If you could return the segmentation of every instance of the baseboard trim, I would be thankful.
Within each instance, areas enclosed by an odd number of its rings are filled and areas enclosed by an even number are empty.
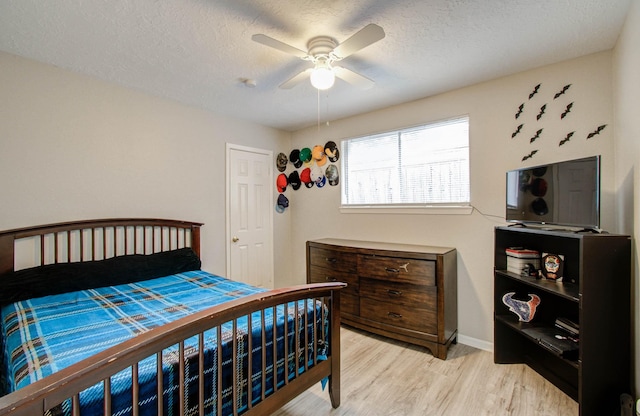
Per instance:
[[[458,334],[458,342],[472,347],[491,352],[493,352],[493,343],[471,337]]]

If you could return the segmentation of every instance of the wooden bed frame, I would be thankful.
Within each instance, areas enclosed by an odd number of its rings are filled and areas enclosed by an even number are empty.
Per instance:
[[[110,414],[109,376],[129,367],[135,376],[138,362],[147,357],[161,354],[163,349],[177,344],[184,355],[184,340],[196,336],[204,343],[203,332],[252,313],[299,300],[312,299],[326,305],[329,312],[330,353],[325,360],[319,360],[315,351],[309,351],[306,345],[304,353],[313,356],[313,365],[305,365],[304,372],[290,371],[285,378],[283,386],[274,388],[273,394],[265,395],[263,382],[262,400],[253,406],[250,388],[245,415],[264,415],[272,413],[316,383],[328,377],[328,388],[332,407],[337,408],[340,404],[340,289],[346,285],[342,283],[329,283],[294,286],[290,288],[272,290],[222,304],[146,332],[0,398],[0,415],[31,415],[43,414],[67,399],[71,399],[74,414],[79,414],[79,392],[93,385],[104,382],[105,389],[104,414]],[[151,254],[190,246],[200,257],[200,223],[159,219],[131,219],[110,219],[60,223],[0,232],[0,276],[21,268],[57,263],[98,260],[129,254]],[[200,388],[199,409],[203,414],[204,388],[202,381]],[[137,385],[132,387],[133,403],[137,403]],[[181,381],[184,377],[183,368],[185,359],[180,359]],[[26,240],[27,255],[19,254],[25,244],[19,243]],[[184,402],[184,381],[180,389],[180,399]],[[234,383],[233,398],[241,394]],[[237,401],[234,400],[233,414],[238,414]],[[158,414],[162,414],[162,400],[158,400],[159,405]],[[217,414],[221,414],[221,400],[218,400]],[[33,261],[29,266],[24,264],[26,260]],[[249,363],[249,381],[252,376]],[[134,405],[133,414],[138,414]],[[263,346],[267,340],[262,337]],[[203,364],[200,358],[200,372]]]

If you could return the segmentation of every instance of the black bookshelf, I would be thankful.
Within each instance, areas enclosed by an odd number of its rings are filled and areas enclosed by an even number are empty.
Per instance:
[[[579,403],[580,416],[616,414],[621,393],[632,393],[631,342],[631,241],[629,236],[609,234],[581,233],[547,230],[537,228],[497,227],[495,231],[494,274],[494,363],[525,363],[543,376]],[[507,260],[505,249],[510,247],[523,247],[537,251],[564,255],[564,274],[563,282],[518,275],[507,271]],[[532,335],[531,328],[553,328],[557,317],[567,318],[579,324],[580,332],[577,352],[559,353],[558,346]],[[542,299],[531,322],[521,322],[502,301],[502,295],[512,291],[524,298],[533,293]]]

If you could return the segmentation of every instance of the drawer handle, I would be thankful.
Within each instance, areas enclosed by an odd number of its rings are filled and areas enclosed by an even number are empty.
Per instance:
[[[327,276],[326,275],[325,280],[328,281],[336,282],[338,280],[335,278],[333,278],[329,276]]]
[[[401,291],[393,290],[389,290],[387,291],[389,295],[396,296],[401,296],[402,294],[402,292]]]
[[[325,260],[330,263],[335,263],[337,262],[337,258],[326,258]]]
[[[390,273],[399,273],[401,269],[404,270],[405,273],[408,273],[408,267],[410,263],[406,263],[404,264],[399,266],[399,268],[386,268],[385,270]]]
[[[403,315],[392,312],[388,312],[388,316],[391,318],[396,319],[401,319]]]

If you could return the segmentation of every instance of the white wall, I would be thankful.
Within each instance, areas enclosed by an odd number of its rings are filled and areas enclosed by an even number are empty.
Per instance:
[[[640,109],[640,2],[633,1],[614,54],[614,103],[616,138],[615,156],[616,160],[616,187],[618,198],[617,220],[619,231],[634,236],[640,235],[640,193],[637,188],[640,181],[640,125],[639,121]],[[640,333],[639,329],[640,319],[640,275],[638,269],[640,262],[637,246],[637,241],[634,237],[633,276],[633,295],[634,315],[632,320],[635,330],[634,336],[635,342],[634,349],[635,353],[634,372],[636,381],[640,375]],[[640,387],[636,385],[636,397],[640,396]]]
[[[225,142],[273,150],[289,145],[290,134],[270,128],[218,116],[211,113],[106,83],[70,72],[0,52],[0,191],[0,229],[79,219],[119,217],[146,217],[169,218],[205,222],[202,232],[203,263],[206,270],[225,275]],[[288,217],[274,214],[276,243],[275,275],[289,275],[287,238],[290,233]]]
[[[398,242],[456,247],[458,251],[458,275],[459,333],[463,341],[480,346],[491,346],[493,339],[493,275],[493,227],[503,224],[505,200],[505,171],[515,168],[598,154],[602,155],[603,177],[602,228],[612,231],[615,222],[614,197],[613,130],[611,52],[604,52],[480,84],[425,99],[346,119],[333,121],[318,132],[316,127],[294,133],[292,147],[303,147],[346,138],[468,114],[470,118],[471,193],[472,203],[477,210],[468,215],[405,215],[340,213],[340,187],[302,189],[290,193],[292,222],[292,254],[294,279],[302,283],[305,275],[304,242],[310,239],[329,237]],[[586,134],[602,123],[609,126],[599,135],[587,141]],[[573,84],[566,94],[554,101],[553,95],[567,84]],[[573,109],[564,120],[559,117],[569,102],[574,102]],[[531,145],[529,140],[539,128],[544,128],[541,138]],[[525,114],[516,121],[515,114],[520,103],[525,103]],[[524,123],[523,132],[512,139],[511,134],[519,123]],[[562,146],[557,144],[571,131],[576,132],[569,142]],[[529,101],[528,96],[536,84],[541,84],[540,92]],[[547,104],[546,114],[537,122],[536,117],[542,104]],[[535,148],[539,152],[525,162],[520,159]]]

